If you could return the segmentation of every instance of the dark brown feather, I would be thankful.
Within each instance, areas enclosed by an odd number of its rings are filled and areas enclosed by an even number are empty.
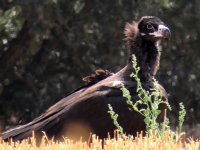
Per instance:
[[[114,73],[111,72],[111,71],[99,69],[95,71],[95,73],[90,75],[83,78],[83,82],[84,81],[87,83],[95,83],[100,81],[114,74]]]

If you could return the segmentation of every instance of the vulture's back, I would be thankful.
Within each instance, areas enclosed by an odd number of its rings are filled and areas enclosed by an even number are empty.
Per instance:
[[[12,138],[14,141],[23,139],[32,135],[33,130],[39,139],[43,134],[43,130],[47,135],[49,137],[54,137],[54,139],[62,139],[63,136],[67,136],[74,139],[78,138],[81,136],[87,139],[91,132],[97,134],[101,138],[107,137],[108,133],[112,134],[115,128],[113,122],[108,113],[108,104],[112,105],[115,111],[115,112],[119,114],[119,121],[126,133],[131,133],[137,131],[145,130],[145,126],[143,122],[143,118],[135,112],[128,108],[125,100],[122,96],[122,93],[119,88],[123,82],[128,88],[135,89],[135,83],[131,79],[126,81],[123,75],[126,68],[120,72],[110,76],[96,83],[91,86],[81,88],[58,102],[47,110],[41,115],[28,124],[22,125],[2,133],[1,137],[5,140]]]

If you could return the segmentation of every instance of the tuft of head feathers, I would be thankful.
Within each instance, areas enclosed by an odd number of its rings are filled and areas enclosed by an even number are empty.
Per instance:
[[[141,20],[153,18],[157,18],[158,17],[150,16],[144,16],[142,17],[141,17],[139,21],[135,22],[137,21],[133,21],[130,23],[126,23],[124,31],[125,38],[123,39],[126,41],[127,47],[130,51],[131,55],[132,54],[132,50],[136,47],[134,46],[138,46],[138,44],[140,44],[139,39],[140,34],[139,32],[138,25],[143,21]],[[139,43],[136,43],[136,41],[139,42]]]
[[[138,23],[134,21],[131,23],[127,23],[125,27],[124,33],[125,35],[125,40],[129,40],[135,38],[137,36],[138,32]]]
[[[124,41],[125,39],[127,46],[127,48],[130,50],[134,49],[133,45],[134,47],[136,43],[135,43],[138,38],[137,38],[139,34],[138,24],[139,23],[134,21],[131,23],[126,23],[124,33],[125,37]],[[131,54],[133,53],[131,52],[130,52]]]

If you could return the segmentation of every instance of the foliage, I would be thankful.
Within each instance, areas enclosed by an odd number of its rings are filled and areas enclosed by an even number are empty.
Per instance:
[[[166,109],[165,112],[164,120],[162,123],[158,123],[158,116],[160,115],[161,111],[160,112],[159,107],[161,104],[165,104],[171,111],[171,108],[168,102],[163,100],[161,94],[158,89],[154,88],[149,91],[145,90],[142,86],[142,84],[139,77],[139,73],[140,69],[137,65],[137,61],[135,55],[133,55],[132,60],[133,68],[134,72],[130,75],[136,82],[137,83],[137,87],[136,91],[139,99],[134,103],[131,99],[130,91],[123,85],[122,86],[121,90],[123,94],[123,95],[126,99],[127,104],[135,111],[139,113],[144,117],[144,121],[146,125],[146,132],[149,137],[149,135],[153,135],[159,138],[160,136],[161,140],[166,133],[170,136],[171,140],[174,140],[175,142],[180,141],[185,134],[182,130],[181,132],[186,113],[183,103],[180,103],[179,120],[178,124],[178,128],[176,132],[173,132],[170,128],[169,124],[169,120],[166,115]],[[124,136],[123,129],[118,122],[117,117],[118,119],[118,114],[115,113],[111,105],[110,104],[108,105],[109,109],[108,113],[110,114],[114,124],[118,130],[121,135]],[[156,80],[154,78],[154,81],[156,85],[158,84]]]
[[[21,7],[15,6],[10,9],[5,11],[1,17],[0,18],[0,24],[1,30],[5,30],[8,33],[10,33],[10,36],[15,30],[15,32],[19,30],[21,27],[20,23],[22,23],[18,20],[17,19],[17,18],[21,12]]]
[[[109,104],[108,105],[109,111],[108,112],[110,115],[112,119],[114,124],[119,131],[119,132],[122,136],[124,133],[123,134],[123,129],[119,124],[117,120],[118,118],[118,114],[116,114],[113,110],[112,106]]]
[[[182,131],[182,129],[183,123],[185,119],[186,111],[184,106],[183,103],[179,103],[180,109],[179,114],[179,118],[178,131],[180,135]]]
[[[144,121],[146,125],[146,129],[148,134],[152,132],[157,131],[157,133],[161,135],[163,130],[159,128],[161,127],[160,126],[157,121],[159,114],[160,116],[161,111],[159,110],[159,106],[162,104],[166,104],[170,109],[168,102],[163,100],[161,95],[159,91],[155,88],[150,91],[146,91],[142,86],[142,84],[139,77],[139,73],[140,69],[137,65],[137,63],[135,55],[133,55],[132,62],[134,71],[130,76],[135,80],[137,84],[137,88],[136,93],[137,91],[139,100],[134,103],[134,105],[132,101],[131,102],[131,98],[130,94],[124,85],[121,89],[123,93],[123,95],[127,100],[127,104],[131,106],[134,110],[141,114],[144,118]],[[156,82],[155,80],[154,78],[154,82]],[[164,126],[163,129],[165,126],[164,124]]]
[[[144,117],[144,121],[146,125],[146,131],[149,136],[151,134],[149,133],[154,133],[158,136],[162,136],[164,132],[168,129],[169,129],[169,125],[165,113],[165,119],[163,123],[161,124],[158,123],[158,116],[160,115],[161,111],[160,112],[159,107],[161,104],[165,104],[170,110],[171,108],[167,101],[164,101],[158,89],[154,88],[149,91],[145,90],[143,87],[139,77],[139,73],[140,69],[137,65],[137,61],[135,55],[133,55],[132,58],[132,63],[134,72],[130,75],[136,82],[137,87],[136,91],[138,95],[138,99],[134,104],[131,98],[130,92],[123,84],[121,90],[123,94],[123,95],[126,99],[127,104],[135,111],[136,111]],[[122,134],[123,134],[123,130],[122,128],[117,121],[118,114],[117,116],[114,111],[110,104],[109,107],[109,111],[108,111],[114,123],[114,124],[120,132]],[[184,119],[184,116],[182,114],[181,121],[185,120]],[[155,84],[157,84],[156,80],[154,79]]]
[[[1,13],[0,18],[0,27],[1,39],[0,46],[4,46],[8,44],[9,41],[17,36],[17,34],[21,28],[22,26],[23,21],[20,19],[21,11],[21,7],[16,5],[5,11]],[[3,49],[1,49],[0,51],[0,55],[2,53]]]
[[[160,4],[165,7],[168,7],[169,5],[169,0],[148,0],[151,2]]]

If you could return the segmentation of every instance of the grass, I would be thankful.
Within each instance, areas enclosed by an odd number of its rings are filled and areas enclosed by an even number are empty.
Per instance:
[[[166,132],[163,137],[162,139],[150,134],[149,136],[143,137],[141,135],[137,135],[134,139],[132,136],[125,136],[121,137],[118,133],[115,134],[115,138],[113,139],[109,139],[109,138],[104,140],[103,144],[102,145],[102,140],[98,139],[98,137],[94,135],[92,135],[92,143],[89,144],[80,140],[75,142],[69,139],[65,138],[63,142],[57,142],[50,140],[49,141],[45,135],[39,147],[38,145],[37,147],[34,136],[28,140],[24,140],[20,143],[21,142],[4,142],[0,139],[0,149],[3,150],[57,150],[99,150],[103,149],[108,150],[158,150],[169,150],[167,149],[174,150],[199,150],[200,148],[200,140],[198,141],[197,141],[190,139],[187,142],[183,140],[175,142],[171,139],[171,134]]]

